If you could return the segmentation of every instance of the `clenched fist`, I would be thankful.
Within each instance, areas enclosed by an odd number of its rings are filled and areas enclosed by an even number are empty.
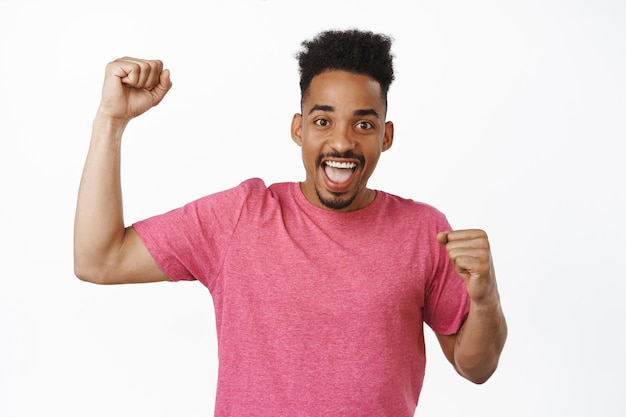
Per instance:
[[[441,232],[437,236],[438,242],[445,246],[451,261],[456,271],[465,282],[470,298],[476,302],[491,301],[498,296],[495,275],[488,238],[486,233],[481,230],[460,230],[456,231]]]
[[[160,103],[172,85],[169,70],[163,70],[163,63],[159,60],[147,60],[128,57],[124,57],[107,64],[100,106],[98,111],[101,115],[126,122]]]

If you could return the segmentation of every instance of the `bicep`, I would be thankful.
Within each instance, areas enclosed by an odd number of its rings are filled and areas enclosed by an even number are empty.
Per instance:
[[[436,334],[439,343],[445,356],[452,365],[456,368],[456,365],[454,356],[455,346],[457,342],[457,334],[448,335]]]
[[[159,282],[168,280],[167,276],[161,269],[134,228],[132,226],[125,229],[124,242],[120,251],[118,259],[118,266],[116,275],[110,278],[109,284]]]

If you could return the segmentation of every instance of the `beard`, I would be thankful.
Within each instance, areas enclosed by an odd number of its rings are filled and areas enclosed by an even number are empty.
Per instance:
[[[330,193],[335,197],[327,198],[322,196],[318,186],[316,186],[315,190],[318,198],[321,203],[326,207],[333,210],[340,210],[344,209],[348,207],[352,204],[355,199],[357,195],[357,190],[351,195],[347,197],[342,198],[340,193]]]
[[[360,183],[356,188],[351,195],[344,195],[344,193],[337,193],[329,192],[331,196],[324,196],[321,191],[321,187],[316,183],[315,188],[316,193],[319,200],[324,206],[332,210],[342,210],[348,207],[353,203],[357,196],[360,188]],[[363,155],[357,154],[350,150],[344,153],[334,152],[317,155],[316,164],[316,168],[321,169],[322,161],[327,158],[348,159],[354,159],[358,160],[360,164],[356,169],[362,169],[365,164],[365,159]]]

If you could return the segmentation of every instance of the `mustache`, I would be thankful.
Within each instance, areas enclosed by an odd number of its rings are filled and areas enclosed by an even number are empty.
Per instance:
[[[361,166],[364,166],[365,161],[364,155],[358,154],[351,150],[342,153],[338,152],[333,152],[325,153],[318,155],[315,165],[319,167],[324,159],[354,159],[358,160]]]

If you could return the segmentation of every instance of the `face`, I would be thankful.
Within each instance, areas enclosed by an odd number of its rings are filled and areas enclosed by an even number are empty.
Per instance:
[[[308,91],[303,99],[302,108],[303,113],[294,115],[291,130],[293,140],[302,147],[302,156],[306,173],[306,180],[301,184],[301,188],[308,201],[318,207],[340,211],[352,211],[360,209],[372,202],[375,196],[375,191],[367,189],[367,182],[374,170],[381,153],[391,146],[393,138],[393,124],[385,121],[386,107],[381,95],[380,85],[373,79],[365,75],[333,70],[322,73],[313,78]]]

